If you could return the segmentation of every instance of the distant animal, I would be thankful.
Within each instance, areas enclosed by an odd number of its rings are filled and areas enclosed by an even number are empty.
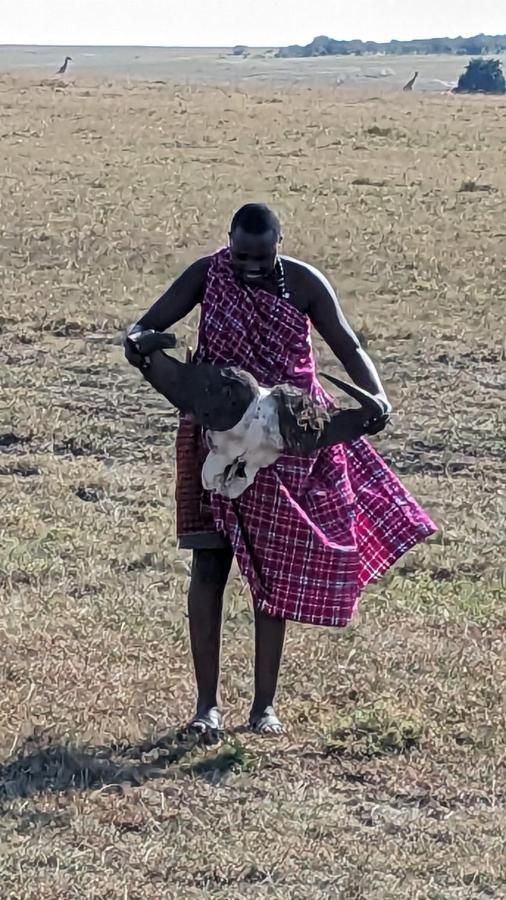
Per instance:
[[[324,447],[351,441],[371,431],[374,422],[385,416],[382,404],[366,391],[327,374],[323,376],[359,403],[361,409],[329,410],[298,388],[287,383],[270,388],[262,387],[249,373],[236,368],[205,364],[182,363],[162,351],[175,346],[175,335],[151,331],[130,332],[128,339],[143,359],[141,370],[151,385],[183,413],[192,415],[195,421],[204,428],[209,452],[202,470],[202,482],[205,489],[235,500],[253,482],[258,470],[273,463],[285,452],[293,451],[302,455],[309,455]]]
[[[411,79],[404,85],[403,90],[404,92],[412,91],[414,84],[418,77],[418,71],[416,71]]]
[[[61,67],[58,69],[57,74],[64,74],[68,67],[68,63],[73,60],[70,56],[66,56],[64,61]]]

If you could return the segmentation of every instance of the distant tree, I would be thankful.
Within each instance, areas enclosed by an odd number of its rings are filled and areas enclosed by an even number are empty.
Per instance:
[[[484,52],[486,52],[486,48],[484,46],[483,36],[477,36],[472,38],[465,40],[462,46],[463,51],[470,56],[478,57]]]
[[[428,52],[432,54],[448,54],[452,53],[452,43],[450,39],[444,38],[436,38],[428,41]]]
[[[283,58],[317,57],[331,55],[341,55],[390,54],[394,55],[438,53],[453,53],[459,55],[477,56],[500,53],[506,51],[506,35],[499,35],[493,36],[481,34],[467,38],[460,37],[454,38],[447,37],[406,41],[393,40],[386,43],[356,40],[350,41],[339,41],[323,35],[318,36],[305,46],[296,45],[280,48],[276,56]]]
[[[497,59],[485,59],[481,57],[470,60],[464,73],[460,76],[457,87],[455,89],[455,93],[474,92],[481,92],[499,94],[504,94],[506,91],[506,81],[502,69],[501,61]]]

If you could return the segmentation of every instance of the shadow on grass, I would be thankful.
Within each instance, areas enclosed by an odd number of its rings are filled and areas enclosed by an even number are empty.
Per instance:
[[[0,805],[15,799],[32,797],[38,794],[55,794],[73,791],[88,791],[106,788],[120,792],[124,785],[138,787],[152,780],[182,777],[193,777],[216,783],[229,773],[252,773],[260,768],[275,769],[284,768],[290,758],[324,761],[334,750],[328,746],[316,749],[280,746],[277,738],[261,738],[258,750],[243,744],[240,735],[249,733],[249,729],[241,727],[229,731],[214,733],[205,739],[182,730],[172,730],[159,738],[132,744],[125,740],[97,746],[72,743],[45,734],[29,737],[17,750],[14,756],[0,764]]]
[[[245,749],[236,741],[206,746],[199,737],[173,732],[156,741],[147,741],[134,745],[126,742],[104,746],[78,746],[67,743],[31,738],[19,748],[14,758],[0,765],[0,802],[29,797],[42,792],[57,793],[74,790],[82,791],[108,787],[121,789],[121,785],[139,786],[149,780],[167,778],[170,770],[185,762],[183,772],[198,777],[219,777],[228,771],[247,768],[251,762]]]

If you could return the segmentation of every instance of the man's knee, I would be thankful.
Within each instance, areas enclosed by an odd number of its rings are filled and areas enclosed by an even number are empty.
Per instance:
[[[233,555],[231,549],[228,548],[224,549],[201,549],[193,551],[192,572],[192,582],[210,586],[224,587],[229,574]]]

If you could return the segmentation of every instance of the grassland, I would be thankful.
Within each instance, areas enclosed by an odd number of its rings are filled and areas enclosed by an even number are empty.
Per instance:
[[[212,898],[342,898],[348,900],[499,898],[506,893],[505,837],[504,566],[505,442],[500,403],[504,387],[505,101],[331,91],[325,88],[221,87],[89,80],[38,84],[33,78],[3,76],[2,81],[0,264],[2,271],[0,452],[1,545],[0,550],[0,900]],[[438,537],[405,558],[379,586],[366,594],[355,624],[346,632],[290,627],[278,705],[290,732],[283,740],[260,740],[244,732],[252,681],[252,618],[246,587],[235,572],[227,593],[223,683],[230,733],[221,747],[205,750],[177,740],[177,732],[192,708],[193,694],[185,612],[189,556],[176,550],[174,534],[174,413],[123,363],[121,332],[192,258],[223,243],[232,210],[249,199],[268,199],[285,223],[285,250],[320,265],[339,289],[345,309],[379,367],[397,411],[392,428],[375,442],[441,526]],[[194,341],[195,318],[178,328],[182,341]],[[318,344],[319,363],[331,361]]]

